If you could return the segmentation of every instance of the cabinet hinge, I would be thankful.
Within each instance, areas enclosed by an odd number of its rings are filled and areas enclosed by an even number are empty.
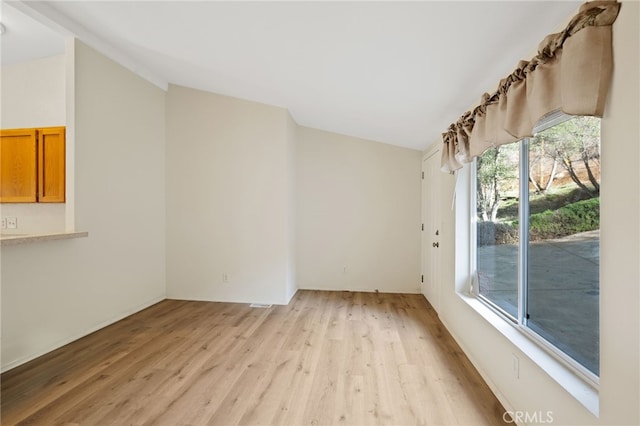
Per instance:
[[[422,171],[422,179],[424,179],[424,171]]]
[[[421,275],[421,282],[424,283],[424,275]]]
[[[421,225],[421,230],[424,231],[424,224]]]

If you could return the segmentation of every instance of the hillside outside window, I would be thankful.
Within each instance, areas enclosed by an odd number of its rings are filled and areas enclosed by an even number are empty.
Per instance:
[[[599,236],[600,154],[600,118],[571,116],[556,113],[543,121],[532,138],[526,138],[517,143],[490,148],[475,160],[475,190],[472,216],[474,220],[473,291],[478,297],[589,379],[596,383],[599,374]]]

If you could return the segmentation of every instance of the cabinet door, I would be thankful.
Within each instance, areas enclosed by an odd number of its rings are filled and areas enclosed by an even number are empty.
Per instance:
[[[0,131],[0,202],[36,202],[37,180],[37,129],[14,129]]]
[[[38,157],[39,161],[38,168],[38,201],[44,203],[50,203],[65,202],[65,127],[56,127],[39,129]]]

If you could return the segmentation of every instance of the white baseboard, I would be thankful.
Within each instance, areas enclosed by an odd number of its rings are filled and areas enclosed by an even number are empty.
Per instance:
[[[443,318],[439,317],[439,318],[449,333],[460,347],[475,368],[506,411],[510,412],[514,412],[514,408],[502,392],[498,388],[480,366],[476,359],[472,356],[470,351],[466,348],[464,343],[458,338]]]
[[[145,309],[167,298],[164,296],[160,296],[137,306],[111,319],[102,322],[95,326],[57,342],[52,345],[37,352],[17,359],[7,364],[2,366],[1,373],[3,373],[30,361],[55,350],[61,347],[88,335],[94,332],[121,320],[129,316]]]
[[[319,288],[305,287],[301,287],[297,290],[325,291],[329,291],[342,292],[342,291],[353,292],[376,293],[377,292],[381,293],[402,294],[421,294],[419,289],[410,290],[404,289],[400,289],[392,290],[384,289],[377,291],[374,289],[352,289],[327,287]]]
[[[287,302],[286,300],[286,305],[288,305],[297,293],[299,289],[297,288],[295,288],[295,291],[289,296]]]

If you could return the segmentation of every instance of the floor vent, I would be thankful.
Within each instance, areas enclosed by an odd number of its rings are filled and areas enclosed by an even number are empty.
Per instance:
[[[270,308],[273,306],[270,304],[263,304],[257,303],[253,303],[249,305],[251,306],[249,307],[256,308]]]

